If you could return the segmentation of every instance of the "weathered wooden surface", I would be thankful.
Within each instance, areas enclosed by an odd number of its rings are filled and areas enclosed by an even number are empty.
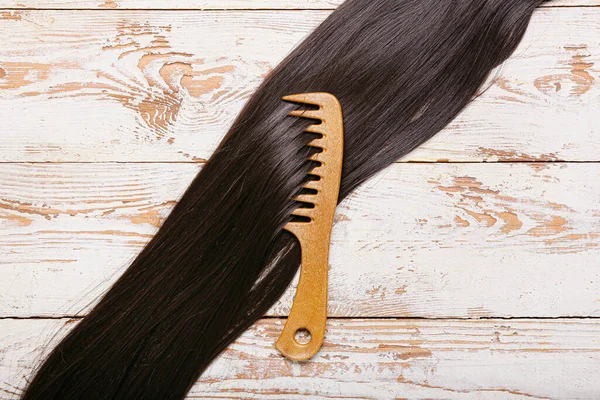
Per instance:
[[[194,9],[220,10],[237,9],[289,9],[293,10],[306,9],[334,9],[344,1],[342,0],[180,0],[176,1],[158,0],[1,0],[0,8],[6,8],[63,9],[179,9],[187,10]],[[600,0],[554,0],[543,5],[542,7],[600,5]]]
[[[249,399],[343,399],[425,399],[596,399],[600,389],[597,373],[600,362],[600,322],[593,320],[557,320],[547,321],[513,320],[462,321],[458,320],[329,320],[326,341],[321,351],[312,361],[305,363],[290,362],[282,358],[272,345],[283,327],[282,320],[268,319],[261,321],[248,331],[213,364],[190,393],[190,398]],[[36,361],[48,346],[50,338],[60,329],[59,339],[75,323],[64,320],[0,320],[0,374],[4,379],[0,386],[0,399],[14,399]]]
[[[230,11],[226,12],[138,11],[8,11],[0,12],[0,117],[3,133],[0,137],[0,162],[36,161],[120,161],[170,161],[187,162],[202,161],[208,157],[249,96],[267,73],[331,11]],[[600,40],[600,7],[538,9],[525,41],[512,59],[503,67],[495,84],[441,134],[405,159],[416,161],[488,161],[541,160],[600,161]]]
[[[499,79],[446,130],[402,161],[546,161],[534,164],[397,164],[373,179],[338,208],[332,248],[330,319],[324,349],[312,362],[296,363],[283,360],[272,346],[284,324],[277,317],[260,321],[224,353],[191,392],[191,398],[332,399],[351,398],[380,399],[598,399],[600,390],[597,374],[600,362],[600,178],[600,63],[600,0],[558,0],[537,11],[523,44],[498,74]],[[0,399],[13,399],[57,330],[65,325],[55,340],[76,324],[65,319],[31,319],[85,314],[94,298],[105,290],[154,233],[165,216],[213,149],[260,80],[342,0],[0,0],[0,177]],[[287,315],[294,288],[268,314],[274,316]],[[455,318],[451,319],[363,319],[359,317]],[[488,320],[497,317],[528,319]]]
[[[338,207],[331,248],[330,316],[511,317],[600,316],[600,163],[557,164],[553,163],[529,164],[408,164],[396,164],[373,179]],[[198,164],[5,164],[0,166],[0,262],[4,276],[0,283],[0,316],[55,316],[85,313],[85,306],[107,287],[149,239],[199,169]],[[287,315],[293,287],[271,314]]]

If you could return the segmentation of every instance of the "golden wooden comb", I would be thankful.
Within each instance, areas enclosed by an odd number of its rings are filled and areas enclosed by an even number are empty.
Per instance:
[[[303,188],[316,190],[316,194],[300,194],[295,200],[305,203],[313,204],[315,208],[297,208],[291,215],[310,218],[309,222],[290,222],[283,228],[296,236],[301,246],[301,268],[299,281],[291,310],[284,328],[276,344],[276,348],[286,357],[293,360],[308,360],[318,352],[324,340],[327,316],[328,282],[328,261],[331,231],[337,202],[341,177],[343,153],[343,121],[341,105],[334,95],[327,93],[307,93],[282,97],[284,101],[319,106],[319,110],[296,110],[289,112],[291,116],[321,120],[320,124],[309,125],[306,132],[323,135],[313,140],[308,144],[323,150],[313,155],[308,159],[322,164],[311,170],[310,174],[320,176],[320,180],[310,180],[304,184]],[[306,343],[301,343],[296,340],[296,333],[307,330],[311,339]]]

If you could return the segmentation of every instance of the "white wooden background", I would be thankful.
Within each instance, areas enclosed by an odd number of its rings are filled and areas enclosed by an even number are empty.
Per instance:
[[[450,398],[455,399],[600,399],[600,122],[600,0],[558,0],[538,9],[523,44],[499,72],[490,89],[438,136],[364,185],[339,207],[333,232],[330,317],[325,346],[314,360],[302,364],[281,359],[273,346],[291,302],[293,287],[267,315],[224,353],[192,391],[191,398],[330,399]],[[304,37],[329,14],[341,0],[0,0],[0,399],[15,398],[40,357],[89,310],[90,303],[112,283],[158,227],[263,77]]]

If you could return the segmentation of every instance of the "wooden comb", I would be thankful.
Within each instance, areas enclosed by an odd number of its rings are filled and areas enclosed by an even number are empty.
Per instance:
[[[314,208],[297,208],[291,215],[310,218],[309,222],[290,222],[283,228],[296,236],[301,246],[301,267],[299,281],[291,310],[283,330],[275,346],[286,358],[294,360],[308,360],[318,352],[324,340],[327,316],[328,284],[328,262],[330,239],[334,215],[337,204],[341,177],[343,153],[343,121],[341,105],[334,95],[327,93],[307,93],[282,97],[284,101],[319,106],[318,110],[292,110],[289,115],[322,121],[309,126],[305,131],[323,136],[310,141],[309,146],[320,148],[322,152],[311,155],[308,159],[322,163],[311,170],[309,174],[319,176],[320,180],[308,180],[303,187],[317,193],[311,194],[300,194],[295,200],[314,205]],[[296,341],[296,333],[307,330],[311,337],[307,344]]]

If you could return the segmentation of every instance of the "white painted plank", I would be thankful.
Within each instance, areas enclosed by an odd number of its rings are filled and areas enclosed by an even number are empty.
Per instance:
[[[457,320],[330,320],[323,349],[310,361],[301,363],[284,360],[273,347],[274,343],[283,326],[283,320],[261,320],[224,352],[207,371],[190,393],[190,398],[249,399],[343,399],[425,399],[597,399],[600,393],[600,381],[596,379],[600,363],[600,323],[596,320],[554,320],[550,321],[514,320],[461,321]],[[65,325],[65,320],[1,320],[0,328],[0,398],[13,400],[45,350],[51,348],[49,338],[62,328],[54,343],[75,323]]]
[[[242,11],[232,12],[20,11],[3,11],[0,32],[3,42],[0,52],[0,118],[4,132],[0,137],[0,161],[127,161],[199,161],[207,158],[262,78],[304,37],[328,15],[331,11]],[[536,13],[526,39],[515,55],[501,70],[501,78],[447,129],[406,159],[416,161],[450,160],[455,161],[541,160],[597,161],[600,153],[600,39],[600,8],[559,8],[542,9]]]
[[[517,317],[600,316],[600,163],[558,164],[407,164],[396,164],[366,184],[338,207],[331,248],[330,316],[466,317]],[[149,164],[0,164],[0,263],[4,275],[0,283],[0,316],[54,316],[84,314],[89,303],[109,286],[154,232],[198,170],[199,164]],[[293,293],[292,287],[270,315],[286,315]]]
[[[204,10],[250,9],[254,10],[267,9],[284,9],[288,10],[311,9],[333,9],[342,4],[344,0],[180,0],[176,1],[168,0],[65,0],[1,0],[0,8],[13,8],[22,9],[26,8],[41,9],[131,9],[159,9],[163,10],[176,9],[189,10],[193,9]],[[600,0],[555,0],[542,5],[542,7],[567,6],[587,6],[600,5]]]

